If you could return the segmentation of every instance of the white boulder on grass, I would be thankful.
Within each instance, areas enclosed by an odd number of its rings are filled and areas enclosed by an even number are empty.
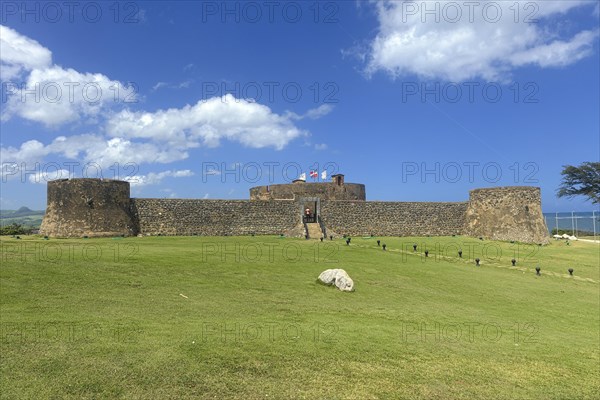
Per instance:
[[[338,271],[341,271],[338,269],[329,269],[324,271],[319,275],[318,280],[327,285],[331,285],[335,284],[335,279]]]
[[[319,275],[318,280],[326,285],[335,285],[339,290],[344,291],[354,291],[354,285],[353,281],[346,272],[345,270],[341,269],[329,269],[324,271]]]

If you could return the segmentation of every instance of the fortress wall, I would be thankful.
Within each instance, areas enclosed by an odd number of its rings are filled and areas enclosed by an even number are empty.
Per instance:
[[[478,189],[470,191],[470,198],[466,214],[465,225],[465,234],[472,236],[495,240],[516,241],[527,243],[540,243],[545,244],[549,243],[549,236],[546,224],[541,210],[541,192],[539,187],[516,187],[505,187]]]
[[[467,203],[441,202],[384,202],[370,201],[366,202],[356,201],[321,201],[321,216],[326,227],[339,234],[345,234],[357,236],[369,235],[384,236],[443,236],[463,233]]]
[[[250,189],[250,200],[291,200],[301,197],[320,197],[321,199],[340,200],[366,200],[365,185],[352,183],[346,183],[339,185],[329,182],[321,182],[317,183],[311,182],[296,182],[291,184],[279,184],[255,187]]]
[[[136,234],[136,227],[129,210],[130,198],[130,186],[128,182],[104,179],[83,178],[85,179],[55,180],[47,183],[47,208],[40,230],[40,234],[56,237],[108,236],[131,235]]]
[[[191,235],[195,234],[209,236],[261,234],[278,234],[286,232],[298,226],[301,208],[297,202],[286,200],[264,201],[180,199],[132,199],[132,209],[139,222],[139,232],[143,234],[161,235]],[[352,201],[331,201],[321,200],[321,216],[327,229],[340,234],[358,235],[399,236],[449,235],[462,233],[467,203],[376,202]]]
[[[254,233],[258,235],[273,234],[280,234],[296,226],[299,222],[299,212],[298,204],[292,201],[265,201],[257,202],[246,200],[214,200],[192,199],[147,199],[133,198],[132,203],[132,209],[139,223],[139,232],[143,234],[161,235],[202,235],[206,236],[247,235]]]
[[[287,234],[300,237],[304,234],[301,219],[303,205],[296,200],[213,200],[191,199],[131,199],[129,182],[85,178],[48,182],[48,203],[40,234],[57,237],[107,236],[144,234],[183,235],[212,235]],[[351,192],[353,196],[364,196],[364,186],[356,184],[299,184],[285,185],[282,194],[290,193],[295,197],[320,197],[320,214],[327,230],[337,234],[391,236],[435,236],[461,234],[495,240],[518,241],[526,243],[549,243],[549,236],[542,213],[540,189],[535,187],[504,187],[471,190],[469,202],[384,202],[357,200],[340,200],[341,193]],[[335,193],[345,187],[347,192]]]

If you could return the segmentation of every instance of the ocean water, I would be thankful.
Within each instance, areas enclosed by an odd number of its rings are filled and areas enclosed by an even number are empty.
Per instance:
[[[580,231],[588,232],[596,232],[597,235],[600,235],[600,212],[595,212],[595,217],[593,212],[561,212],[557,213],[543,213],[549,232],[551,232],[558,224],[558,228],[574,232],[576,237]]]

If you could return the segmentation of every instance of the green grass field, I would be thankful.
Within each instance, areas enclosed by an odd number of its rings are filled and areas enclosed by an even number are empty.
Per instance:
[[[118,239],[44,240],[38,237],[2,238],[1,296],[1,399],[346,399],[597,399],[600,395],[600,245],[580,242],[555,242],[543,247],[484,241],[465,237],[423,238],[353,238],[350,247],[341,239],[326,243],[275,237],[151,237]],[[346,294],[314,282],[320,272],[329,268],[344,268],[355,281],[356,292]],[[376,239],[387,245],[387,252],[377,246]],[[541,276],[535,276],[536,265],[541,266]],[[474,258],[481,258],[481,266],[476,268]],[[418,252],[412,252],[412,243],[418,243]],[[456,256],[460,246],[464,258]],[[518,259],[514,268],[509,260]]]

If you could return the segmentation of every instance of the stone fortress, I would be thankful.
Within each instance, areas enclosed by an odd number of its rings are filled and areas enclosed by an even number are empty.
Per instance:
[[[130,184],[124,181],[86,178],[48,181],[47,192],[47,210],[40,230],[41,234],[53,237],[83,237],[149,235],[192,235],[215,236],[253,235],[280,235],[315,238],[343,235],[360,236],[440,236],[463,235],[488,239],[544,244],[549,243],[549,234],[542,214],[540,189],[536,187],[500,187],[471,190],[468,202],[407,202],[367,201],[364,184],[344,183],[344,175],[336,174],[330,182],[311,183],[297,180],[292,183],[250,188],[250,200],[171,199],[130,198]],[[312,217],[307,223],[303,215],[306,208],[310,208]]]

